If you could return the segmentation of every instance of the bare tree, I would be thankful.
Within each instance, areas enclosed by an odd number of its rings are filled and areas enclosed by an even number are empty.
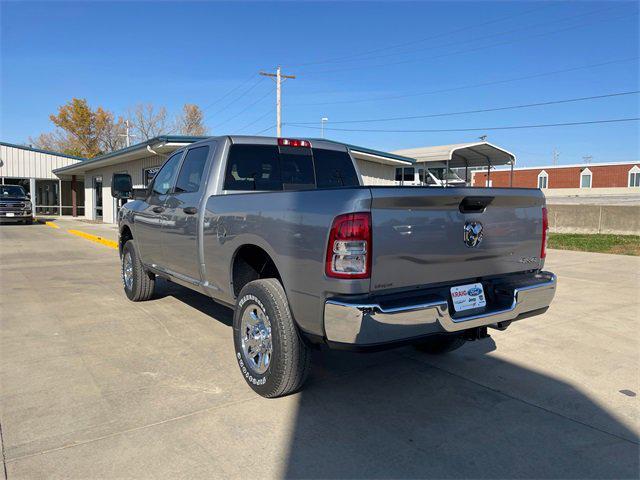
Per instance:
[[[36,137],[29,137],[27,144],[38,148],[58,152],[64,152],[69,150],[70,146],[63,132],[57,130],[53,132],[42,133]]]
[[[138,141],[144,141],[163,134],[166,134],[169,129],[167,125],[167,113],[165,107],[156,108],[152,103],[146,104],[139,104],[129,111],[128,117]]]
[[[204,123],[204,116],[203,112],[198,105],[192,104],[184,104],[182,113],[178,117],[176,123],[176,128],[182,135],[203,136],[207,134],[207,129]]]
[[[112,114],[102,125],[98,133],[98,137],[101,148],[104,152],[112,152],[126,147],[126,134],[125,122],[122,117],[118,117],[118,121],[114,121]]]

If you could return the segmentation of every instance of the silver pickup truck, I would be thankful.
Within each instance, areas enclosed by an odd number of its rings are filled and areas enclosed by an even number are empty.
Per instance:
[[[514,321],[546,312],[554,296],[557,277],[543,270],[547,229],[545,198],[539,189],[443,187],[365,187],[347,145],[330,141],[237,136],[211,137],[178,151],[168,158],[147,189],[134,190],[128,174],[114,174],[112,189],[116,197],[130,200],[119,210],[119,245],[125,294],[134,302],[151,299],[158,276],[213,297],[215,301],[234,307],[233,334],[238,365],[249,386],[265,397],[282,396],[301,388],[310,370],[310,348],[323,344],[334,348],[375,349],[412,342],[428,353],[442,353],[462,346],[466,341],[486,337],[487,327],[505,329]]]

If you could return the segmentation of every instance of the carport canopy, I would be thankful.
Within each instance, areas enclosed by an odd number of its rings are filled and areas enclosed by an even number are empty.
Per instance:
[[[515,164],[516,158],[514,154],[502,148],[496,146],[488,142],[475,142],[473,143],[463,143],[398,150],[393,152],[400,155],[413,158],[419,163],[442,162],[446,164],[451,168],[480,167],[507,165],[511,165]]]

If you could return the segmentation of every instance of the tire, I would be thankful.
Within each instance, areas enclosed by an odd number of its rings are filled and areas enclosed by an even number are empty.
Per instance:
[[[310,370],[310,349],[301,337],[292,317],[284,289],[278,279],[253,280],[243,287],[237,299],[233,322],[233,330],[236,358],[243,376],[250,387],[261,396],[268,398],[281,397],[294,392],[302,387]],[[250,354],[258,351],[254,357]],[[253,336],[248,334],[253,330]]]
[[[444,354],[456,350],[464,345],[467,341],[463,334],[439,334],[431,336],[417,344],[416,343],[416,348],[424,353],[433,354]]]
[[[155,285],[155,275],[146,272],[138,256],[133,240],[128,240],[123,247],[121,261],[121,276],[125,293],[130,300],[136,302],[149,300],[153,296]],[[130,265],[126,265],[130,262]]]
[[[33,223],[33,218],[30,218],[26,220],[23,222],[27,225],[32,225]]]

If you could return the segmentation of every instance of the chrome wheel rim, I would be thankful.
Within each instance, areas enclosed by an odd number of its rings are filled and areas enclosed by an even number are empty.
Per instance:
[[[241,321],[241,343],[243,355],[246,363],[254,373],[260,374],[264,374],[269,367],[273,350],[270,321],[264,311],[258,304],[250,303],[244,310]]]
[[[130,252],[126,252],[123,258],[123,277],[125,285],[128,290],[131,290],[133,286],[133,264]]]

